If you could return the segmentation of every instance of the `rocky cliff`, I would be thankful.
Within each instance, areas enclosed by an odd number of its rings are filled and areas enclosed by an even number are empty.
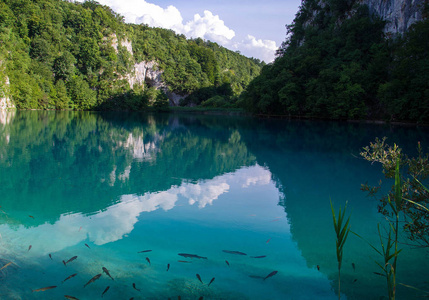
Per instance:
[[[8,95],[9,93],[8,94],[9,84],[10,86],[9,78],[6,76],[5,75],[3,81],[0,77],[0,110],[10,109],[14,109],[16,107],[15,106],[10,99]]]
[[[380,17],[387,22],[385,29],[385,33],[395,34],[404,34],[411,25],[417,21],[422,20],[423,9],[428,0],[360,0],[359,3],[368,5],[370,11]]]
[[[131,89],[136,84],[142,86],[147,86],[154,87],[157,89],[161,89],[168,96],[171,106],[178,106],[181,99],[185,97],[174,93],[170,92],[164,81],[163,83],[162,76],[163,70],[160,69],[158,63],[155,61],[142,61],[138,63],[135,63],[131,72],[126,74],[125,78],[129,84]],[[121,46],[126,48],[129,53],[133,56],[133,51],[132,42],[126,39],[119,43]],[[112,42],[112,46],[118,54],[118,42],[116,34],[112,34],[111,36]]]

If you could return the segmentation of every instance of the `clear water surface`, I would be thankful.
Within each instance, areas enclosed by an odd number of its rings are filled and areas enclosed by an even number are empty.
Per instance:
[[[359,151],[376,137],[387,136],[390,143],[397,143],[412,155],[419,140],[425,149],[429,147],[428,128],[331,122],[268,120],[239,117],[172,114],[150,115],[123,113],[55,112],[2,112],[0,120],[0,299],[65,299],[65,295],[81,299],[198,299],[307,299],[337,299],[337,267],[330,201],[338,208],[348,202],[352,229],[378,247],[377,224],[387,225],[377,210],[377,202],[359,190],[362,183],[375,183],[382,179],[381,168],[359,158]],[[342,275],[342,299],[387,299],[385,279],[373,272],[381,272],[375,262],[382,260],[370,246],[355,236],[350,236],[345,247]],[[404,246],[398,261],[398,282],[429,291],[428,251]],[[423,294],[398,284],[398,299],[419,299]],[[182,256],[178,253],[196,255],[201,258]],[[109,271],[110,277],[102,270],[103,266]],[[99,273],[99,279],[90,282]]]

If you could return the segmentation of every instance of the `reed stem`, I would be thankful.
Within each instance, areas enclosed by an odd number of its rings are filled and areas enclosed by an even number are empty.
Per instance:
[[[343,211],[339,207],[338,220],[336,217],[333,206],[331,200],[331,209],[333,218],[333,222],[336,235],[336,250],[338,266],[338,299],[341,300],[341,269],[343,253],[343,248],[347,238],[350,231],[350,224],[349,226],[350,216],[344,223],[344,217],[347,206],[347,202]]]

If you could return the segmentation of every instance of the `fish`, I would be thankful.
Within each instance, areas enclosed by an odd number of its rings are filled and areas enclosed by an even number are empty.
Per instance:
[[[153,250],[145,250],[141,251],[136,252],[138,253],[143,253],[150,252]]]
[[[30,215],[28,216],[33,219],[34,219],[34,216]]]
[[[30,249],[32,248],[32,245],[29,245],[27,252],[31,250]]]
[[[203,259],[207,259],[207,257],[204,257],[194,254],[180,253],[177,255],[182,256],[186,258],[192,258]]]
[[[78,231],[79,233],[81,231],[82,227],[83,226],[81,226]]]
[[[196,276],[201,283],[203,283],[201,278],[199,274],[196,274]]]
[[[266,256],[267,255],[264,255],[260,256],[251,256],[251,258],[265,258]]]
[[[170,264],[167,264],[167,270],[165,271],[168,271],[170,267]]]
[[[41,289],[32,290],[32,292],[37,292],[49,290],[58,287],[56,286],[47,286],[49,287],[39,288]]]
[[[109,290],[110,286],[107,286],[105,290],[103,292],[101,296],[102,297],[103,297],[105,293]]]
[[[373,272],[374,274],[385,277],[385,275],[377,272]]]
[[[354,279],[353,283],[355,283],[357,280],[358,279]]]
[[[135,284],[134,282],[132,285],[134,289],[136,289],[138,291],[140,291],[140,289],[137,289]]]
[[[8,267],[8,266],[12,264],[12,262],[10,262],[6,264],[0,268],[0,270],[1,270]]]
[[[77,260],[77,256],[73,256],[73,257],[69,259],[69,260],[65,262],[63,261],[64,264],[66,265],[66,264],[71,262],[75,260],[76,258]]]
[[[85,243],[85,247],[86,245],[90,250],[90,246],[89,245]]]
[[[320,266],[319,265],[316,266],[318,271],[319,269],[320,271]]]
[[[114,280],[113,277],[112,277],[107,269],[108,268],[102,267],[103,272],[106,273],[107,277],[108,276],[113,280]]]
[[[50,254],[48,254],[51,260],[52,260],[52,255]]]
[[[193,263],[190,261],[178,260],[178,262],[185,263]]]
[[[222,250],[223,252],[231,254],[243,255],[247,255],[248,254],[238,251],[223,250]]]
[[[266,242],[267,243],[269,243],[271,239],[270,237]]]
[[[77,273],[73,274],[69,276],[61,282],[63,282],[63,283],[69,279],[70,279],[77,275]]]
[[[100,278],[102,274],[98,274],[96,275],[85,284],[84,287],[85,287],[89,284],[95,281]]]
[[[230,264],[226,259],[225,261],[228,266],[230,266]]]
[[[66,298],[72,300],[80,300],[77,298],[72,296],[66,295],[63,296]]]
[[[266,279],[275,275],[279,272],[277,271],[273,271],[265,277],[264,280],[266,280]]]
[[[356,264],[352,263],[353,270],[355,271],[355,265]]]
[[[146,259],[150,265],[151,265],[151,264],[150,260],[147,256]]]
[[[210,285],[215,279],[215,277],[213,277],[210,281],[208,285],[209,287]]]

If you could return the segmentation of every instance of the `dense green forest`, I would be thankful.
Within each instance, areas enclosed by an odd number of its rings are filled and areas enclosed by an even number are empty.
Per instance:
[[[250,81],[259,74],[264,63],[256,59],[245,57],[211,42],[200,39],[189,40],[169,30],[141,25],[126,24],[123,17],[115,13],[108,7],[91,0],[83,3],[76,3],[60,0],[0,0],[0,95],[10,97],[18,109],[75,109],[79,110],[110,109],[144,110],[149,107],[163,108],[168,105],[168,96],[175,94],[183,97],[190,95],[182,104],[201,104],[215,106],[235,106],[238,97]],[[126,79],[127,75],[133,76],[134,66],[143,61],[155,61],[157,69],[162,72],[163,88],[157,88],[148,82],[131,86]],[[127,45],[132,45],[132,49],[127,49]]]
[[[251,82],[240,100],[249,111],[256,113],[336,119],[382,119],[392,121],[400,121],[429,122],[429,33],[428,4],[424,9],[424,20],[414,23],[404,36],[388,36],[382,31],[385,25],[384,21],[370,14],[368,7],[356,1],[327,0],[323,1],[304,0],[292,24],[287,26],[287,38],[277,52],[277,57],[274,63],[265,66],[260,75]]]

